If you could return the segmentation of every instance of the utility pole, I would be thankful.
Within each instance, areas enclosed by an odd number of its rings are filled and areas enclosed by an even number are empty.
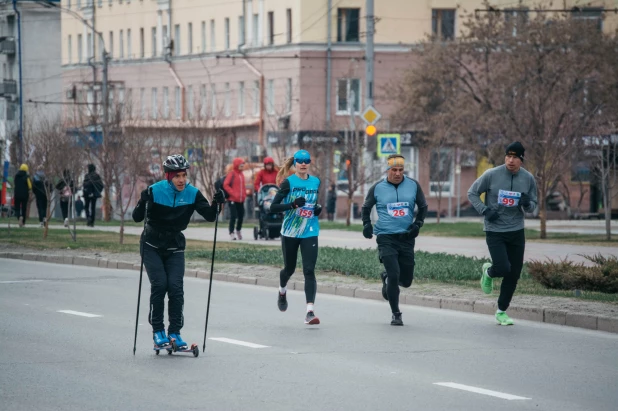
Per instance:
[[[366,88],[365,107],[373,106],[374,102],[373,88],[374,82],[374,35],[375,27],[374,4],[374,0],[366,0],[366,23],[367,27],[366,38],[365,67],[366,68],[365,72],[366,76],[365,81],[366,83],[365,90]]]

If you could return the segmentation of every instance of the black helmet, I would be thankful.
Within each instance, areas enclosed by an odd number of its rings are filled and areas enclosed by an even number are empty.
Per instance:
[[[177,171],[189,169],[190,165],[185,158],[185,157],[179,154],[175,154],[168,157],[163,163],[163,167],[165,172]]]

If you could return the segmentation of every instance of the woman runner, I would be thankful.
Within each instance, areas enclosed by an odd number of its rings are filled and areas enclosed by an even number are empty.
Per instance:
[[[187,182],[187,171],[190,165],[182,155],[173,155],[168,157],[163,164],[166,179],[156,183],[142,191],[140,199],[132,215],[135,222],[144,221],[146,204],[148,201],[148,212],[145,228],[141,238],[141,249],[143,260],[151,285],[149,321],[152,326],[154,343],[158,346],[167,346],[173,337],[180,348],[188,345],[181,338],[180,331],[184,322],[183,312],[184,298],[183,286],[185,237],[181,232],[186,229],[194,210],[208,221],[215,221],[218,205],[225,202],[225,194],[219,189],[214,196],[214,201],[212,206],[197,188]],[[166,293],[168,297],[168,310],[169,328],[166,336],[164,321],[164,302]]]
[[[314,305],[317,289],[317,284],[314,270],[318,255],[319,216],[322,208],[317,202],[318,191],[320,186],[320,180],[316,177],[308,174],[311,161],[310,154],[305,150],[298,150],[291,158],[287,159],[278,174],[277,179],[280,184],[280,190],[275,197],[270,209],[272,213],[285,212],[281,233],[282,248],[284,261],[284,267],[280,273],[280,285],[278,297],[278,308],[283,312],[287,310],[288,305],[286,297],[287,283],[295,271],[299,247],[301,252],[305,282],[305,291],[307,306],[307,312],[304,322],[311,325],[319,324],[321,320],[314,314]],[[295,173],[284,179],[293,164],[295,168]]]

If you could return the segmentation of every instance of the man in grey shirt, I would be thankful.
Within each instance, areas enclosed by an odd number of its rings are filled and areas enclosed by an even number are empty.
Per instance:
[[[523,265],[525,245],[524,226],[524,212],[531,212],[537,207],[537,187],[533,175],[522,167],[525,150],[521,143],[515,142],[506,147],[505,164],[488,170],[472,184],[468,192],[468,198],[476,210],[485,216],[484,229],[492,263],[485,263],[482,268],[481,287],[486,294],[491,294],[493,287],[493,278],[503,278],[501,286],[496,319],[500,325],[513,325],[513,321],[506,313],[517,285]],[[479,197],[485,192],[485,204]]]

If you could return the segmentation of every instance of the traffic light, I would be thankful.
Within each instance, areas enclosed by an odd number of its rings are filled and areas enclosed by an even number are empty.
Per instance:
[[[373,125],[367,125],[365,129],[365,131],[366,135],[372,137],[376,135],[377,133],[377,128]]]

